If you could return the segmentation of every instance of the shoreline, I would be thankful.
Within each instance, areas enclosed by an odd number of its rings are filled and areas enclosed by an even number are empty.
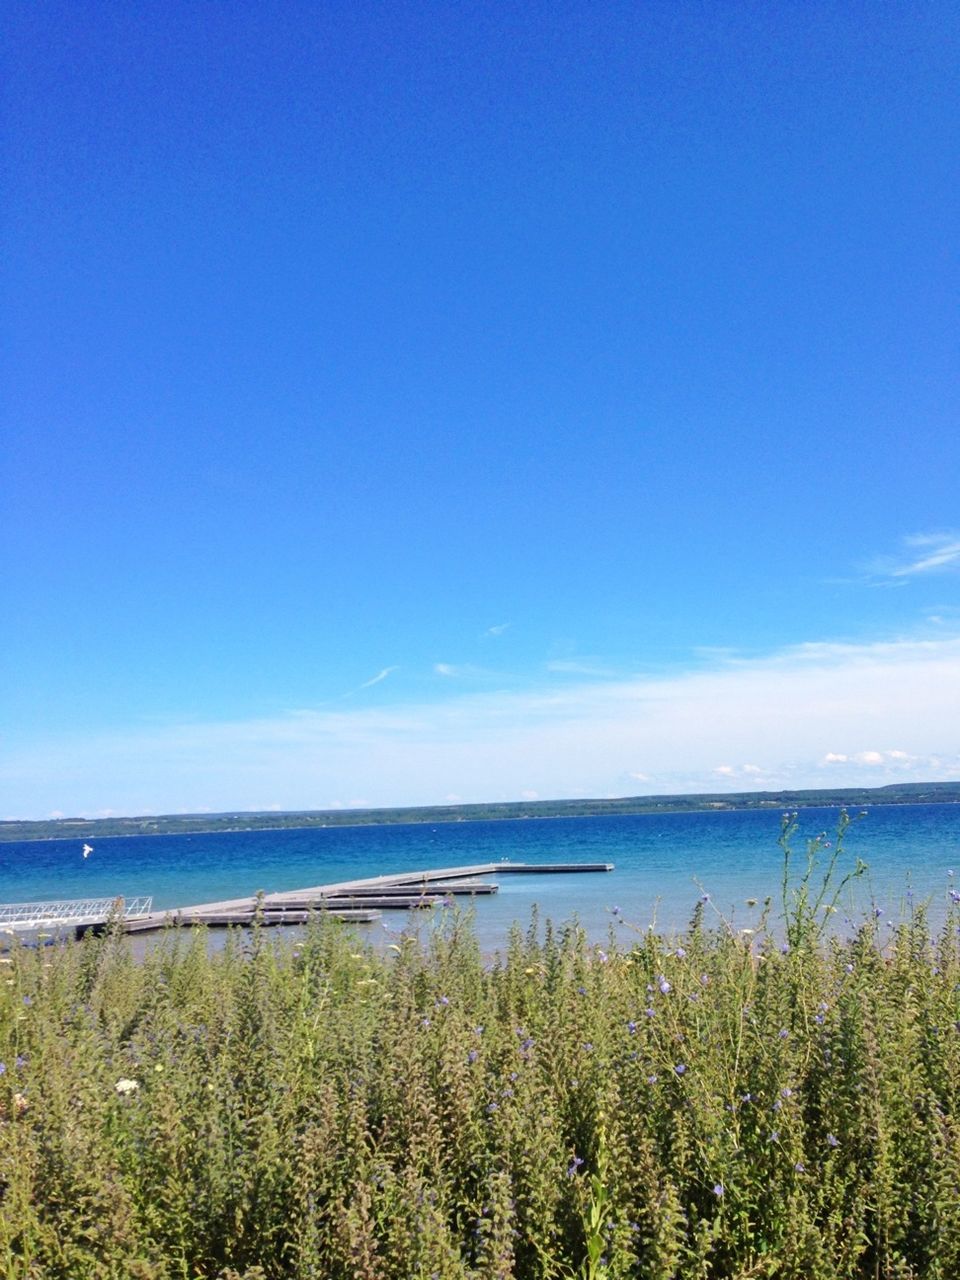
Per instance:
[[[451,806],[368,809],[352,811],[312,811],[271,814],[249,811],[250,822],[239,825],[203,825],[223,815],[145,815],[127,818],[18,820],[0,823],[0,844],[25,844],[95,838],[101,840],[157,836],[208,836],[270,831],[310,831],[375,827],[404,827],[553,819],[614,818],[685,813],[711,814],[842,808],[899,807],[960,804],[960,783],[908,784],[919,789],[916,795],[891,794],[900,784],[872,789],[860,788],[824,790],[819,797],[815,791],[736,793],[724,798],[716,794],[637,797],[609,800],[564,800]],[[152,826],[168,822],[174,829],[99,831],[100,825],[148,823]],[[36,829],[50,826],[57,829],[39,834],[20,835],[16,828]],[[284,817],[309,819],[301,822],[283,822]],[[228,815],[233,821],[243,816],[240,812]]]

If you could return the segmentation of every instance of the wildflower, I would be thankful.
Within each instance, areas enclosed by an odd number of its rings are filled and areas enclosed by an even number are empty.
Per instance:
[[[840,1144],[837,1138],[832,1133],[828,1133],[826,1139],[827,1145],[831,1148],[837,1148]]]
[[[703,972],[700,976],[700,982],[703,987],[709,985],[710,979],[709,975]]]
[[[960,894],[957,890],[952,889],[948,892],[953,903],[960,903]]]
[[[784,1040],[789,1037],[789,1032],[786,1028],[782,1028],[778,1034],[778,1039]]]
[[[713,1194],[719,1199],[723,1197],[725,1189],[723,1184],[718,1182],[713,1187]]]
[[[606,953],[602,949],[598,948],[597,951],[597,956],[601,963],[607,963],[608,957]]]
[[[424,1017],[421,1021],[421,1026],[425,1029],[430,1027],[431,1023],[429,1018]]]
[[[584,1051],[588,1053],[593,1052],[594,1046],[592,1042],[584,1042],[582,1048],[583,1046]]]
[[[805,1172],[805,1164],[801,1161],[795,1162],[794,1169],[795,1171],[800,1173]]]
[[[0,1061],[0,1076],[5,1075],[7,1070],[5,1062]]]
[[[474,1027],[474,1033],[478,1036],[483,1035],[484,1031],[484,1025],[478,1025]]]
[[[677,959],[682,960],[686,957],[686,953],[685,949],[681,946],[676,948],[675,955]]]
[[[611,909],[611,914],[616,915],[620,914],[621,910],[620,906],[613,906]]]
[[[780,950],[781,954],[786,955],[788,954],[790,949],[788,944],[785,943],[781,945]]]
[[[584,1164],[584,1159],[574,1155],[567,1169],[567,1175],[569,1178],[573,1178],[580,1167]]]
[[[23,995],[23,1005],[28,1007],[33,1004],[32,997],[28,995]]]
[[[681,1076],[685,1073],[687,1069],[685,1064],[682,1063],[675,1065],[674,1070],[676,1075]]]
[[[437,998],[436,1002],[437,1006],[446,1006],[450,1004],[449,999],[446,995],[442,995]]]
[[[479,1055],[477,1050],[473,1049],[468,1052],[467,1059],[470,1064],[474,1063],[477,1059]]]
[[[636,1022],[631,1020],[627,1024],[628,1033],[632,1035],[636,1033],[637,1026]]]
[[[782,1097],[786,1098],[790,1098],[793,1092],[790,1087],[786,1087],[781,1090]]]
[[[883,908],[878,906],[874,908],[874,914],[876,918],[880,918],[883,913]]]
[[[657,984],[661,994],[666,995],[673,989],[665,975],[660,974],[657,979]]]
[[[529,1051],[536,1043],[534,1038],[528,1036],[521,1044],[520,1048],[521,1052],[525,1053]]]
[[[651,1007],[647,1007],[644,1011],[645,1015],[649,1018],[655,1017],[655,1010]]]
[[[499,1110],[497,1102],[492,1102],[487,1105],[486,1110],[489,1115]]]
[[[577,993],[585,996],[587,993],[586,988],[580,985],[577,989]]]
[[[122,1078],[116,1082],[115,1087],[116,1092],[123,1096],[129,1095],[139,1089],[139,1081],[127,1078]]]
[[[710,895],[706,893],[702,893],[699,900],[702,903],[708,903],[710,900]]]
[[[15,1059],[15,1069],[19,1071],[25,1067],[27,1063],[27,1057],[24,1055],[17,1055]]]
[[[769,1133],[768,1142],[772,1143],[780,1141],[779,1140],[780,1135],[778,1130],[774,1130]]]
[[[657,1083],[659,1077],[655,1074],[652,1074],[647,1077],[647,1083],[652,1085]]]

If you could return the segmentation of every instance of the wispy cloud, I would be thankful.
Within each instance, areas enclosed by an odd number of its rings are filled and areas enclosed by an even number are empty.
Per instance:
[[[482,639],[491,638],[496,638],[501,636],[512,626],[512,622],[505,622],[488,627],[482,634]]]
[[[587,659],[553,659],[546,662],[546,670],[551,673],[583,676],[598,677],[612,676],[616,674],[611,668],[605,666],[601,663]]]
[[[380,683],[386,679],[394,672],[400,668],[396,665],[392,665],[384,668],[371,678],[359,685],[357,691],[363,690],[374,686]]]
[[[875,578],[898,581],[960,570],[960,534],[955,531],[916,534],[903,538],[899,552],[895,554],[877,558],[869,567],[870,575]]]
[[[242,809],[263,798],[291,809],[328,807],[361,796],[376,805],[441,803],[449,793],[474,801],[516,798],[528,790],[547,797],[636,793],[637,789],[681,792],[874,783],[960,777],[956,724],[960,723],[960,635],[865,644],[811,643],[783,649],[760,658],[719,660],[708,667],[638,678],[558,680],[527,689],[463,691],[452,681],[434,701],[331,707],[253,720],[154,726],[73,738],[50,736],[17,746],[8,737],[0,765],[0,812],[140,812]]]

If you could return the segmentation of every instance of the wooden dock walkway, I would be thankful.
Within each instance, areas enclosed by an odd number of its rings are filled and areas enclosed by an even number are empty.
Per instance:
[[[325,914],[363,924],[380,918],[383,910],[409,910],[434,906],[451,896],[486,895],[497,892],[499,885],[479,878],[515,874],[573,874],[613,871],[612,863],[563,863],[541,864],[502,862],[402,872],[260,895],[259,907],[264,925],[303,924],[314,914]],[[144,932],[172,925],[204,924],[212,928],[251,924],[258,907],[258,895],[155,912],[123,922],[127,932]]]

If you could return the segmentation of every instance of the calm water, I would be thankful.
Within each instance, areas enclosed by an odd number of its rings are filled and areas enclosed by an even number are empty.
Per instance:
[[[744,900],[780,894],[779,812],[748,811],[484,822],[118,838],[94,840],[94,854],[83,860],[82,839],[0,844],[0,902],[151,893],[158,908],[296,888],[388,872],[510,859],[537,862],[584,860],[614,862],[613,874],[503,877],[498,896],[477,900],[477,929],[485,946],[498,945],[512,920],[527,921],[534,902],[555,921],[577,916],[594,937],[604,937],[611,922],[621,931],[655,921],[667,931],[684,926],[701,891],[710,894],[711,905],[745,928],[757,914]],[[916,900],[929,899],[934,916],[943,911],[955,866],[960,880],[960,805],[908,805],[875,807],[847,833],[845,866],[859,854],[870,866],[869,877],[859,883],[853,911],[881,905],[885,918],[898,915],[911,892]],[[806,838],[836,829],[837,810],[801,810],[796,852],[801,854]],[[383,920],[390,929],[402,927],[403,917],[390,913]]]

